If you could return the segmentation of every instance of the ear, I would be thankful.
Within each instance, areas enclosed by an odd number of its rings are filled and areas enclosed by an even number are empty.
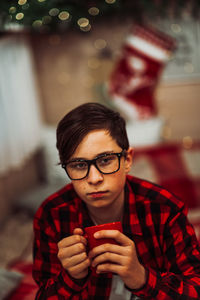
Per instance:
[[[133,160],[134,151],[132,147],[129,147],[129,149],[127,151],[125,162],[125,169],[126,173],[130,173],[129,172],[131,169],[132,164]]]

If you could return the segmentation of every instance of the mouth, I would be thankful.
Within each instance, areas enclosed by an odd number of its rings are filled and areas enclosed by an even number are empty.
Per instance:
[[[107,191],[98,191],[100,192],[96,192],[88,193],[87,195],[93,198],[101,198],[107,194],[109,192]]]

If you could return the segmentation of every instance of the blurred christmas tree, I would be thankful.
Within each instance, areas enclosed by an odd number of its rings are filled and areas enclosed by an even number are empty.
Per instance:
[[[176,17],[181,17],[186,14],[198,19],[200,10],[200,0],[170,0],[172,1],[164,0],[92,0],[86,0],[82,1],[78,0],[2,0],[0,3],[0,32],[10,31],[18,29],[22,29],[26,31],[36,31],[42,33],[54,32],[55,31],[64,32],[68,30],[78,30],[81,32],[88,32],[92,30],[96,22],[103,22],[105,19],[108,23],[110,19],[118,19],[121,23],[122,19],[118,17],[132,18],[132,21],[140,22],[157,17],[167,17],[171,18]]]

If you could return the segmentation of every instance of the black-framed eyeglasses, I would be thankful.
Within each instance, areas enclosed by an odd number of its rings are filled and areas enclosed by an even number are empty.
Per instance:
[[[108,153],[97,156],[95,159],[89,160],[80,159],[76,159],[69,161],[65,164],[62,164],[62,166],[71,180],[79,180],[83,179],[87,177],[89,173],[91,165],[94,165],[99,172],[103,174],[111,174],[117,172],[120,168],[120,160],[122,156],[126,157],[126,150],[123,150],[119,153]]]

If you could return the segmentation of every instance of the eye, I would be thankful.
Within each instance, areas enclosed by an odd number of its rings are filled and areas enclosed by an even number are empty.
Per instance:
[[[70,162],[67,166],[68,168],[76,170],[83,170],[87,169],[87,163],[83,161],[84,162],[78,161],[80,162],[76,161],[78,162],[74,161],[76,162]]]
[[[116,160],[116,156],[114,155],[107,155],[105,156],[104,156],[98,159],[97,163],[99,164],[97,165],[104,166],[114,163],[112,162]]]

